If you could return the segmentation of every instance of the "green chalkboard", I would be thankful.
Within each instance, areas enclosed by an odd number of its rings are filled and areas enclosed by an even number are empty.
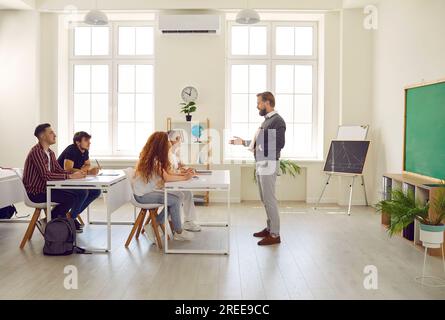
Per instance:
[[[407,88],[406,93],[405,134],[405,144],[404,167],[405,171],[439,179],[445,179],[445,81],[432,84]]]

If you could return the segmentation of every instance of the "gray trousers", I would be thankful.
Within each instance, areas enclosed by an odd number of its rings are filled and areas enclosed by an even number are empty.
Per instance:
[[[267,217],[267,228],[270,232],[272,234],[276,236],[280,235],[280,220],[278,207],[277,200],[275,194],[275,189],[277,176],[279,168],[279,162],[277,161],[266,160],[256,162],[256,177],[260,195],[261,200],[264,205]]]

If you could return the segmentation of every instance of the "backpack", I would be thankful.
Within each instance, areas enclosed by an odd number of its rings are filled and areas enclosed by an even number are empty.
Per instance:
[[[14,205],[12,205],[0,209],[0,219],[11,219],[14,214],[18,212],[17,211]]]
[[[45,243],[43,249],[44,255],[55,256],[66,255],[70,255],[74,253],[86,253],[85,250],[76,246],[76,230],[75,225],[73,219],[63,218],[58,218],[50,220],[46,226],[44,233],[44,237]]]

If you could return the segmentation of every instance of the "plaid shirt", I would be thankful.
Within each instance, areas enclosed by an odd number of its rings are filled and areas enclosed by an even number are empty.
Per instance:
[[[32,148],[27,157],[24,168],[23,181],[25,188],[28,194],[37,194],[46,192],[46,185],[47,181],[56,180],[63,180],[68,179],[69,173],[61,168],[56,159],[54,152],[50,149],[48,149],[50,156],[50,166],[51,170],[48,170],[48,157],[42,146],[38,143]]]

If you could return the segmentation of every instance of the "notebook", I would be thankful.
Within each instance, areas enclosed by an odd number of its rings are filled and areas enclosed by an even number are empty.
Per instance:
[[[202,175],[211,175],[212,173],[212,171],[210,170],[196,170],[196,173]]]

